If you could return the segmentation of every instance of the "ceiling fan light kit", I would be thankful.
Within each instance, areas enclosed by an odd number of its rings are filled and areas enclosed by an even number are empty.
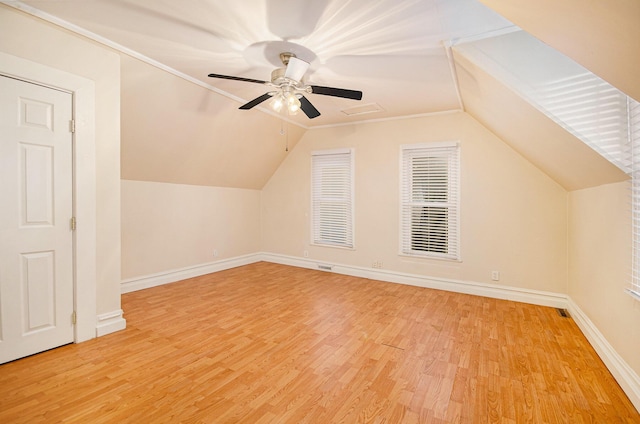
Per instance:
[[[273,110],[279,113],[285,106],[287,111],[289,115],[296,115],[301,107],[301,103],[295,91],[292,87],[288,86],[283,86],[281,90],[273,92],[268,93],[272,98],[270,105]]]
[[[238,109],[248,110],[271,98],[270,107],[278,113],[285,107],[289,115],[295,115],[301,109],[311,119],[318,117],[320,113],[303,94],[316,94],[358,100],[362,99],[362,91],[330,87],[307,85],[303,82],[303,77],[309,67],[309,63],[297,58],[294,53],[286,52],[280,54],[280,59],[285,67],[275,69],[271,75],[271,81],[265,81],[239,77],[216,74],[208,74],[209,77],[262,84],[276,88],[276,90],[264,94],[243,105]]]

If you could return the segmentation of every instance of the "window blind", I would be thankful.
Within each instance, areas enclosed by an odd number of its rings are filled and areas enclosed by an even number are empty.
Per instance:
[[[312,153],[312,238],[314,244],[326,245],[353,248],[353,154],[352,149],[344,150],[322,151]]]
[[[402,146],[401,185],[401,254],[454,259],[459,259],[459,208],[458,204],[459,182],[459,149],[457,143],[436,143],[425,145]]]
[[[627,96],[605,81],[590,72],[586,72],[537,86],[532,96],[537,103],[544,109],[551,118],[620,168],[628,172],[625,160],[625,152],[628,134]]]
[[[631,176],[632,256],[631,282],[629,292],[640,300],[640,104],[603,80],[589,72],[583,73],[536,87],[533,98],[546,112],[551,118]]]
[[[628,97],[629,135],[630,146],[628,163],[631,169],[632,183],[632,240],[632,273],[630,293],[640,300],[640,103]]]

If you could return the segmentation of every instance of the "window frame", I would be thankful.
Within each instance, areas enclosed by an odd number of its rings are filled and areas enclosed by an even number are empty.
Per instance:
[[[444,141],[440,142],[432,142],[400,145],[399,218],[399,256],[404,256],[415,258],[434,259],[461,262],[460,245],[460,145],[459,141]],[[413,179],[407,172],[406,164],[408,152],[424,152],[423,157],[427,157],[429,153],[447,157],[447,202],[425,202],[439,206],[422,205],[426,207],[446,207],[448,211],[447,230],[448,234],[447,241],[447,253],[419,250],[415,250],[411,248],[413,232],[413,224],[406,221],[411,218],[411,213],[406,209],[421,205],[418,205],[408,199],[411,192],[411,187],[406,187]]]
[[[625,291],[635,299],[640,301],[640,103],[627,96],[627,107],[628,129],[627,142],[628,140],[627,157],[628,172],[631,178],[631,216],[632,220],[631,237],[632,244],[631,275],[629,286]]]
[[[355,250],[355,171],[355,152],[353,148],[340,148],[338,149],[319,150],[311,152],[311,188],[310,192],[311,214],[311,218],[310,245],[351,250]],[[348,168],[348,187],[345,188],[348,195],[345,201],[347,208],[345,233],[346,243],[337,243],[323,238],[317,232],[321,224],[315,222],[318,215],[318,210],[316,210],[316,200],[321,197],[316,195],[316,180],[315,157],[326,157],[333,155],[349,155]]]

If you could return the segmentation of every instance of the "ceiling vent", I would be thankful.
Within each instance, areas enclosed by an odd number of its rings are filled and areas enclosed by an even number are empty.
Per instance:
[[[359,115],[385,111],[382,107],[376,103],[368,103],[370,104],[360,105],[341,110],[343,113],[350,116],[355,115]]]

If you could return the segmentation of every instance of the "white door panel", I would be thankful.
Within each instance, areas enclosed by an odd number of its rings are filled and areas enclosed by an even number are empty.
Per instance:
[[[0,76],[0,363],[5,362],[62,345],[73,341],[73,234],[69,225],[73,210],[72,185],[72,136],[69,125],[72,115],[71,94]]]

